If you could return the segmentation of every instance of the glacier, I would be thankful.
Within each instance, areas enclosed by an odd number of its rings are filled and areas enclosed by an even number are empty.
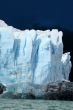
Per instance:
[[[11,88],[15,87],[14,88],[14,90],[20,91],[20,92],[25,89],[27,89],[27,86],[24,86],[30,84],[46,85],[51,82],[61,81],[66,80],[68,81],[69,75],[71,70],[72,64],[70,60],[71,56],[70,57],[70,52],[64,53],[63,52],[63,43],[62,41],[63,33],[62,31],[58,31],[58,29],[54,29],[50,30],[49,29],[44,31],[40,30],[36,30],[32,29],[30,30],[28,29],[24,30],[20,30],[15,28],[11,26],[8,26],[4,21],[0,20],[0,82],[4,84],[8,87],[8,90],[12,90]]]

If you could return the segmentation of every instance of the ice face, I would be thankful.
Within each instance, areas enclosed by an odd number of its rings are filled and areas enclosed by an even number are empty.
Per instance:
[[[42,84],[46,81],[47,83],[47,76],[49,80],[48,74],[52,73],[51,72],[50,68],[47,68],[51,66],[51,59],[50,46],[50,42],[51,44],[50,38],[47,37],[49,36],[46,36],[40,35],[39,38],[40,41],[38,53],[37,52],[38,56],[37,54],[38,58],[37,56],[38,60],[37,65],[35,70],[34,77],[34,83],[38,84],[36,83],[41,84]],[[41,77],[41,81],[40,79]],[[49,56],[49,57],[48,58],[48,56]]]
[[[31,29],[33,30],[28,30],[28,29],[23,31],[16,29],[10,26],[5,25],[4,22],[1,24],[0,31],[0,81],[10,87],[9,85],[19,85],[18,88],[20,91],[19,87],[21,83],[21,88],[24,87],[24,84],[30,83],[34,84],[45,85],[51,82],[57,81],[60,80],[68,80],[69,74],[71,70],[71,64],[70,57],[70,53],[67,53],[63,54],[63,45],[62,38],[63,34],[62,31],[58,31],[57,29],[52,29],[52,31],[48,30],[43,31],[37,30]],[[15,87],[16,89],[16,86]]]
[[[70,59],[70,52],[66,52],[68,53],[64,53],[62,56],[61,63],[62,61],[62,72],[64,79],[68,80],[69,76],[69,74],[71,70],[72,65]]]
[[[39,32],[40,34],[36,37],[38,37],[40,41],[38,53],[38,59],[37,66],[35,70],[34,77],[34,83],[37,84],[48,84],[48,82],[53,82],[58,80],[62,80],[64,79],[63,77],[62,70],[62,66],[61,59],[63,52],[63,46],[62,39],[60,42],[60,40],[62,37],[62,32],[58,32],[58,30],[51,30],[53,31],[49,31],[47,35],[47,32],[45,35],[45,32]]]

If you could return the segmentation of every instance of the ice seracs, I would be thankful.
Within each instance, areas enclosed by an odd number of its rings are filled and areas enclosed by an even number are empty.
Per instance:
[[[40,42],[39,47],[38,53],[37,57],[38,55],[38,60],[34,75],[34,83],[37,84],[48,84],[50,82],[54,82],[58,80],[63,80],[64,78],[62,72],[62,64],[61,60],[63,52],[63,49],[62,36],[63,35],[61,31],[59,33],[57,29],[53,29],[53,30],[48,32],[48,31],[45,32],[46,31],[41,32],[40,33],[37,37],[38,38]],[[47,34],[46,32],[47,32],[49,33]]]
[[[66,52],[68,53],[64,53],[62,56],[61,63],[62,61],[62,73],[65,80],[69,80],[69,76],[71,69],[72,65],[70,60],[71,56],[70,57],[70,52]]]
[[[2,20],[0,20],[0,27],[8,27],[8,25]]]
[[[42,31],[40,30],[33,30],[35,29],[29,30],[27,29],[23,31],[18,29],[16,29],[11,26],[9,26],[2,21],[0,21],[0,81],[8,86],[8,85],[13,84],[11,85],[17,84],[17,85],[30,83],[34,84],[45,85],[51,82],[66,80],[68,80],[69,74],[71,70],[71,68],[70,53],[63,53],[63,44],[62,40],[63,32],[56,29]]]

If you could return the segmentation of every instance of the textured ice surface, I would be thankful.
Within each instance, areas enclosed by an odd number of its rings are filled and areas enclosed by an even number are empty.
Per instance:
[[[66,52],[68,53],[64,53],[62,56],[62,60],[61,58],[62,64],[62,72],[64,79],[68,80],[69,76],[69,74],[71,70],[72,65],[70,59],[70,52]]]
[[[63,54],[63,45],[62,38],[63,34],[62,31],[58,31],[57,29],[52,29],[52,31],[48,30],[43,31],[39,30],[24,30],[24,31],[16,29],[11,26],[7,26],[4,22],[0,20],[0,81],[8,86],[10,85],[14,85],[15,84],[15,88],[18,87],[20,91],[24,86],[24,85],[28,83],[38,84],[42,85],[43,83],[44,85],[50,83],[48,82],[52,82],[60,80],[68,80],[69,74],[71,70],[71,64],[70,57],[70,53],[67,53]]]

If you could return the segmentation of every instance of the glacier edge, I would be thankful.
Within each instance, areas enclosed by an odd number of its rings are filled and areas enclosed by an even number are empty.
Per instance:
[[[72,65],[70,59],[70,52],[64,53],[63,52],[63,44],[62,40],[63,32],[56,29],[41,31],[43,30],[36,30],[32,29],[32,30],[27,29],[22,31],[14,28],[12,26],[8,26],[7,24],[2,21],[0,21],[0,81],[5,84],[6,84],[7,87],[10,87],[10,85],[15,85],[15,88],[17,88],[17,90],[22,91],[22,88],[29,83],[42,85],[46,85],[51,82],[61,81],[64,80],[68,80]],[[21,85],[21,90],[20,88]]]

